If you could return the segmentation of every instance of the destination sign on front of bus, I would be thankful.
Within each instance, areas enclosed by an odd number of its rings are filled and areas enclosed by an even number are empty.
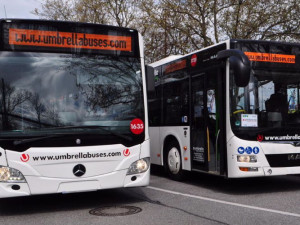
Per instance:
[[[82,27],[70,29],[66,24],[65,31],[63,26],[56,27],[51,24],[51,26],[39,26],[35,24],[4,23],[3,27],[4,49],[11,50],[17,50],[61,52],[88,52],[97,53],[133,55],[134,53],[134,41],[136,41],[133,33],[125,29],[121,30],[118,28],[112,29],[115,27],[106,26],[89,28]]]
[[[298,73],[300,69],[300,45],[295,43],[274,42],[262,41],[238,40],[232,41],[232,48],[236,48],[242,50],[251,62],[251,67],[254,69],[264,70],[268,69],[271,71],[275,71],[296,72]]]
[[[282,63],[295,64],[296,62],[296,57],[295,55],[277,54],[268,53],[252,52],[244,52],[247,57],[248,57],[250,61],[268,62],[277,63]]]
[[[52,31],[29,30],[23,29],[17,29],[9,28],[9,45],[17,45],[50,47],[65,48],[81,48],[103,50],[114,50],[125,51],[129,52],[132,50],[131,45],[131,37],[126,36],[122,36],[100,35],[94,34],[76,33]]]

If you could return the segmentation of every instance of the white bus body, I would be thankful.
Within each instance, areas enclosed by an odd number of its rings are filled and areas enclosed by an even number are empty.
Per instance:
[[[64,193],[81,192],[124,187],[145,186],[149,184],[150,172],[150,158],[146,88],[144,64],[143,37],[135,30],[100,25],[32,20],[1,20],[1,27],[4,37],[0,52],[1,76],[1,102],[0,158],[0,198],[55,193]],[[7,102],[9,88],[16,91],[10,95],[10,102],[19,96],[17,92],[29,97],[23,99],[13,108]],[[51,29],[52,46],[45,43],[45,38],[41,35],[47,35]],[[94,43],[90,48],[83,42],[88,39],[90,34]],[[11,72],[14,68],[17,75],[8,78],[3,72]],[[32,41],[24,39],[26,34],[36,35],[30,38],[43,38]],[[125,40],[128,49],[122,50],[114,47],[121,47]],[[41,79],[39,74],[31,75],[40,70],[45,72]],[[75,42],[76,38],[83,41],[81,46]],[[65,47],[60,46],[60,42],[64,37]],[[13,38],[22,43],[12,44]],[[38,111],[38,106],[43,105],[42,110]],[[28,76],[26,82],[21,76]],[[32,72],[27,73],[29,65]],[[54,80],[62,77],[60,81]]]
[[[291,105],[284,107],[285,113],[264,104],[275,93],[278,86],[284,86],[286,96],[282,99],[290,99],[292,89],[299,92],[300,77],[299,52],[299,45],[294,44],[271,42],[229,40],[222,43],[199,50],[172,60],[162,60],[149,65],[154,70],[155,86],[155,94],[151,93],[148,100],[151,148],[151,163],[164,166],[172,178],[179,180],[184,177],[184,171],[198,171],[233,178],[268,176],[294,174],[300,174],[300,152],[298,135],[300,130],[295,127],[298,116],[298,108],[291,110]],[[234,82],[242,72],[238,73],[235,69],[232,58],[245,61],[239,54],[249,59],[250,68],[242,68],[249,71],[250,76],[244,85],[237,86]],[[299,104],[299,94],[296,98],[296,105]],[[291,78],[281,79],[285,75]],[[268,50],[271,46],[273,50]]]

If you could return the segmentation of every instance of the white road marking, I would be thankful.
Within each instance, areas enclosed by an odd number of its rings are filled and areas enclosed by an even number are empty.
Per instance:
[[[151,186],[146,187],[149,189],[150,189],[167,193],[171,194],[178,195],[191,198],[213,202],[229,205],[241,207],[246,208],[263,211],[268,212],[275,213],[283,215],[290,216],[299,217],[300,219],[300,214],[293,213],[282,211],[265,208],[247,205],[231,202],[220,200],[215,199],[211,198],[203,197],[195,195],[187,194],[169,190],[159,188]]]

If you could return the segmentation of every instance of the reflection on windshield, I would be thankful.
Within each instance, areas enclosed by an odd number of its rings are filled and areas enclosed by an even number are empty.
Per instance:
[[[300,126],[300,112],[299,108],[300,102],[299,98],[300,90],[300,74],[295,72],[296,73],[273,72],[260,70],[254,71],[249,84],[246,88],[237,87],[234,83],[233,76],[231,76],[231,122],[233,130],[256,131],[256,133],[260,131],[270,130],[272,129],[277,130],[281,128],[291,128]]]
[[[0,64],[1,68],[0,77],[0,130],[8,132],[28,132],[52,127],[75,126],[106,126],[127,127],[126,131],[130,132],[129,125],[131,120],[135,118],[143,118],[142,80],[140,70],[140,64],[138,59],[120,58],[115,58],[107,56],[93,56],[93,57],[56,54],[34,53],[22,53],[2,52],[0,56]]]

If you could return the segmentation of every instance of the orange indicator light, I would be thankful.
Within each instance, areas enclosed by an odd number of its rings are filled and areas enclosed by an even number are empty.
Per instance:
[[[239,167],[240,170],[246,172],[250,171],[249,170],[249,168],[245,167]]]

